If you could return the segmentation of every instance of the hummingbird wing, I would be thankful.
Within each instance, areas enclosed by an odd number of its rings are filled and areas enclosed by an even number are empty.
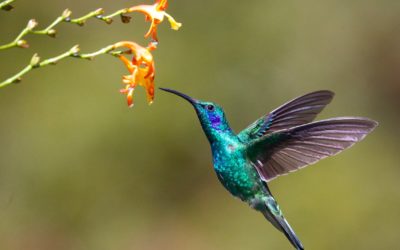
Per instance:
[[[263,180],[267,182],[277,177],[307,166],[327,157],[332,156],[337,154],[361,140],[377,126],[377,122],[366,118],[350,117],[340,117],[319,121],[274,132],[251,142],[247,144],[247,154]]]
[[[322,111],[326,105],[330,103],[335,93],[325,90],[321,91],[312,92],[292,100],[284,104],[263,117],[261,117],[238,134],[239,139],[243,142],[249,142],[254,139],[259,138],[275,131],[289,128],[310,122],[314,120],[318,113]]]

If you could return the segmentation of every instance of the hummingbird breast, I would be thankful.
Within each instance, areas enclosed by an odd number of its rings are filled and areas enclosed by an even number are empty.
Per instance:
[[[244,201],[247,201],[253,198],[260,188],[260,184],[258,180],[258,173],[250,163],[243,148],[241,145],[230,143],[223,145],[213,145],[212,148],[214,168],[218,177],[218,178],[225,188],[233,195]]]

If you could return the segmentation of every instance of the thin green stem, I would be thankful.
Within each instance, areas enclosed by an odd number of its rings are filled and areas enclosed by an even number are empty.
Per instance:
[[[15,38],[14,43],[17,43],[19,41],[26,35],[34,29],[37,25],[38,24],[35,19],[30,19],[26,27],[21,31],[19,35]]]
[[[115,12],[109,15],[105,16],[98,16],[97,18],[102,20],[106,22],[107,23],[111,23],[113,18],[116,16],[126,14],[128,12],[128,8],[124,8],[126,9],[122,9]]]
[[[91,60],[95,57],[99,55],[105,54],[118,55],[122,53],[121,51],[112,51],[116,48],[115,47],[114,45],[109,45],[97,51],[90,53],[81,54],[77,54],[73,55],[73,57],[81,59],[86,59]]]
[[[62,16],[58,16],[49,26],[48,25],[45,29],[33,31],[31,33],[35,34],[46,35],[50,35],[50,33],[56,25],[57,25],[65,20],[66,18]],[[55,31],[54,29],[54,35],[52,36],[55,36]]]
[[[22,38],[32,31],[37,25],[37,22],[33,19],[31,19],[26,26],[13,41],[7,44],[0,46],[0,50],[6,49],[14,47],[20,47],[25,48],[29,46],[27,42],[24,40],[22,40]]]
[[[0,46],[0,50],[8,49],[16,46],[14,42],[13,42]]]
[[[118,15],[122,15],[128,12],[128,8],[121,9],[109,15],[105,16],[103,15],[104,11],[101,7],[81,17],[70,19],[71,11],[67,9],[59,16],[49,25],[45,28],[40,30],[34,30],[38,23],[33,19],[29,21],[27,25],[12,42],[0,46],[0,50],[3,50],[15,47],[25,48],[29,47],[28,42],[22,39],[28,34],[45,35],[55,37],[56,33],[55,27],[62,22],[66,22],[76,24],[82,27],[88,19],[92,18],[96,18],[110,24],[113,18]],[[5,2],[11,2],[15,0],[8,0],[1,3],[0,2],[0,6],[6,6]],[[130,18],[126,17],[122,21],[128,22]]]
[[[30,64],[26,66],[19,72],[11,77],[0,83],[0,88],[10,85],[10,84],[19,82],[22,80],[22,76],[34,69],[41,68],[49,65],[53,65],[64,59],[68,57],[72,57],[80,59],[92,59],[97,56],[104,54],[109,54],[115,56],[125,53],[121,51],[115,51],[115,45],[110,45],[103,48],[94,52],[83,54],[79,54],[79,46],[77,45],[67,51],[57,56],[50,58],[44,60],[40,62],[40,58],[35,54],[32,58]]]
[[[90,12],[87,14],[81,17],[73,19],[68,19],[65,21],[72,23],[79,24],[77,25],[83,26],[85,22],[89,19],[93,17],[96,17],[104,13],[104,10],[101,8],[98,9],[94,11]]]
[[[59,55],[45,60],[39,63],[35,68],[38,68],[46,66],[52,64],[50,65],[54,65],[61,60],[67,57],[71,56],[79,51],[79,47],[78,46],[74,46],[74,47],[70,49],[70,50]]]
[[[27,65],[29,66],[24,67],[24,69],[20,71],[20,72],[4,81],[1,83],[0,84],[0,88],[1,88],[13,83],[17,83],[21,81],[21,77],[25,74],[32,70],[33,68],[33,66],[31,65]]]

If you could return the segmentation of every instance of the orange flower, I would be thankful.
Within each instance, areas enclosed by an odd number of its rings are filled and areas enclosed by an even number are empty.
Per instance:
[[[158,42],[157,33],[157,25],[163,21],[164,17],[168,17],[167,18],[170,23],[172,29],[177,30],[181,27],[182,23],[176,22],[174,18],[167,13],[165,11],[168,5],[168,4],[167,0],[156,0],[154,4],[152,5],[140,5],[132,7],[128,9],[128,13],[137,11],[144,14],[146,18],[146,21],[150,21],[151,25],[148,31],[145,35],[145,39],[151,35],[152,39],[156,42]]]
[[[127,41],[122,41],[114,44],[114,49],[121,48],[125,48],[129,49],[129,52],[134,54],[131,61],[124,56],[120,54],[119,58],[125,65],[129,71],[130,75],[124,75],[122,82],[127,85],[125,88],[120,90],[120,92],[126,94],[127,98],[128,106],[131,107],[133,106],[133,93],[137,85],[142,86],[146,89],[147,99],[150,105],[154,99],[154,88],[155,70],[153,57],[150,51],[154,49],[152,46],[145,48],[133,42]]]

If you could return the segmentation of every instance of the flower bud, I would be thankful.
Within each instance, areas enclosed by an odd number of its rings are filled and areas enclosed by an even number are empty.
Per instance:
[[[99,8],[94,11],[95,15],[100,15],[104,13],[104,9],[103,8]]]
[[[58,32],[54,29],[50,29],[47,33],[47,35],[54,38],[55,36],[56,38],[56,34]]]
[[[31,59],[30,64],[33,68],[34,67],[38,66],[39,62],[40,62],[40,58],[36,52]]]
[[[70,51],[73,55],[74,54],[78,53],[80,50],[79,45],[76,45],[74,46],[70,49]]]
[[[38,22],[34,19],[30,19],[32,20],[29,20],[27,27],[27,29],[32,30],[38,25]]]
[[[62,14],[62,18],[64,19],[69,18],[72,13],[69,9],[65,9]]]
[[[29,45],[26,40],[18,40],[17,42],[17,46],[21,48],[28,48],[29,46]]]

